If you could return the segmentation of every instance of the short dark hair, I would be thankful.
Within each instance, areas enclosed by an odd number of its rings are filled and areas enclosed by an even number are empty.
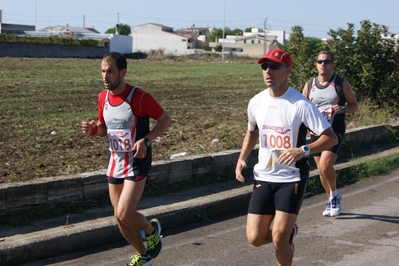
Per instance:
[[[123,69],[127,69],[127,61],[125,57],[120,53],[115,52],[111,52],[104,55],[103,60],[109,57],[110,57],[115,60],[115,65],[118,69],[119,71]]]
[[[334,55],[331,51],[325,50],[321,50],[323,51],[320,51],[316,57],[316,61],[318,57],[320,54],[326,54],[333,63],[335,59],[334,56]]]

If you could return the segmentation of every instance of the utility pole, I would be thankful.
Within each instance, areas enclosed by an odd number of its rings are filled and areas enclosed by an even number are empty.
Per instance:
[[[222,61],[224,61],[224,49],[225,33],[225,0],[224,1],[223,16],[223,29],[222,33],[223,31],[222,35],[223,33],[222,40]]]
[[[265,18],[264,23],[264,49],[263,54],[266,54],[267,50],[267,18]]]
[[[119,12],[117,12],[117,22],[115,30],[115,34],[118,35],[119,35],[119,26],[120,28],[119,21]]]

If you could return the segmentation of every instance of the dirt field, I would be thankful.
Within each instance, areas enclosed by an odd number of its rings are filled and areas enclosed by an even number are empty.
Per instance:
[[[103,88],[100,70],[100,59],[12,58],[0,58],[1,95],[0,102],[0,183],[14,182],[54,176],[77,174],[106,168],[107,158],[107,138],[87,137],[80,132],[81,120],[97,118],[96,96]],[[252,96],[264,88],[260,69],[255,60],[244,59],[221,62],[220,58],[184,59],[170,58],[166,59],[129,60],[127,82],[138,86],[151,93],[172,117],[173,123],[170,129],[159,139],[153,142],[153,160],[168,160],[174,153],[201,154],[240,148],[246,128],[246,106]]]

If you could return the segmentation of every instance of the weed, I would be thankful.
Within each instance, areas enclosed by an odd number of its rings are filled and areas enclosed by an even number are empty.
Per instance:
[[[204,214],[196,214],[196,215],[201,221],[202,222],[208,222],[211,220],[207,217],[206,213],[202,213]]]

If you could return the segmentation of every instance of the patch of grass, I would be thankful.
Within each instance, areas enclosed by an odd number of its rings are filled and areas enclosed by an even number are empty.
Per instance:
[[[383,174],[388,173],[399,168],[399,154],[395,154],[390,156],[356,165],[356,166],[350,168],[337,171],[337,187],[340,188],[366,179],[374,176]],[[307,194],[311,195],[323,193],[325,192],[321,184],[319,177],[309,179],[307,187]]]
[[[195,215],[200,219],[201,222],[207,222],[212,221],[207,217],[206,213],[202,213],[204,214],[199,214]]]
[[[5,253],[0,254],[0,266],[4,266],[8,265],[9,261],[12,259],[11,255],[7,252],[3,252]]]

